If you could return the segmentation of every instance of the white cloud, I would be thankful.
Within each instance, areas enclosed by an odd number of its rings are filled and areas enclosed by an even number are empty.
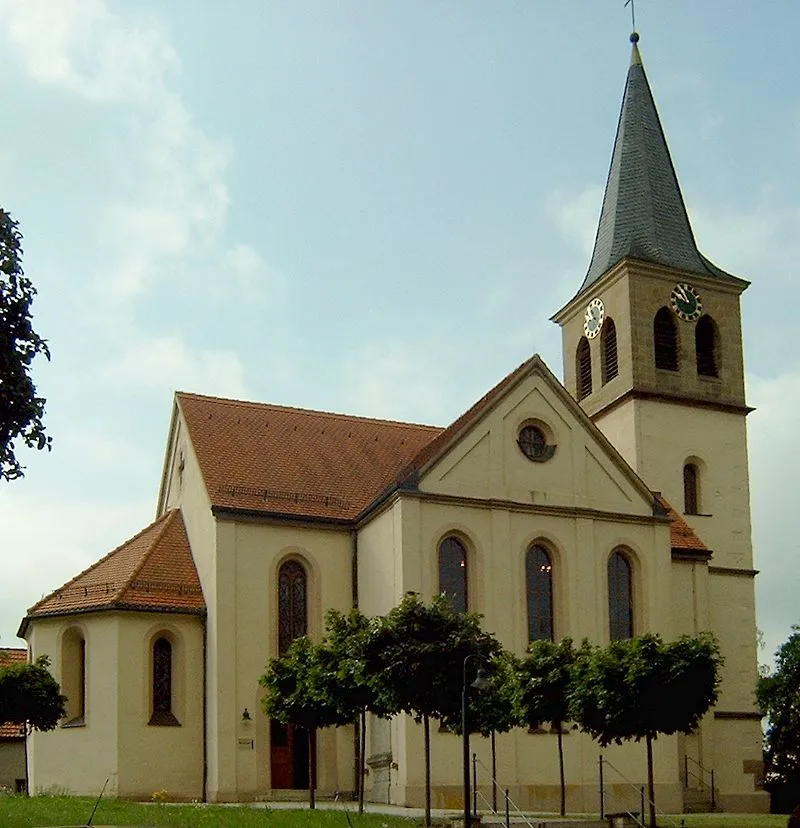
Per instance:
[[[263,304],[268,301],[279,302],[285,300],[286,281],[282,275],[268,267],[258,251],[248,244],[237,244],[223,255],[223,268],[233,279],[238,286],[242,296],[246,301]]]
[[[758,623],[764,633],[765,651],[761,658],[769,660],[777,647],[788,636],[791,625],[800,622],[800,606],[797,599],[797,586],[800,582],[800,512],[797,508],[797,459],[800,455],[800,433],[796,427],[800,408],[800,368],[773,378],[749,377],[749,396],[756,410],[748,419],[755,564],[760,573],[756,582],[757,595]]]
[[[12,0],[0,0],[0,28],[4,29],[9,43],[16,51],[33,79],[43,84],[60,88],[89,101],[106,103],[145,102],[163,90],[163,74],[169,69],[177,69],[177,57],[162,29],[155,22],[142,19],[130,22],[111,12],[103,0],[27,0],[23,3]]]
[[[230,351],[216,351],[190,350],[183,340],[175,336],[165,336],[136,342],[128,346],[120,357],[111,361],[103,368],[102,377],[104,381],[118,388],[157,390],[162,389],[187,389],[203,393],[240,398],[247,397],[243,366],[238,356]]]
[[[603,188],[596,186],[588,186],[578,194],[570,196],[563,193],[555,193],[549,200],[549,210],[554,216],[557,227],[569,238],[578,244],[587,261],[592,252],[599,218],[599,205],[602,205],[604,192]]]

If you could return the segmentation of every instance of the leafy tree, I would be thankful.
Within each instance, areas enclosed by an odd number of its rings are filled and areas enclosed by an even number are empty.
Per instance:
[[[262,701],[264,711],[269,717],[282,723],[303,729],[307,732],[309,745],[309,807],[315,809],[316,767],[316,731],[321,728],[352,723],[356,712],[339,691],[335,670],[319,646],[315,646],[306,635],[293,640],[284,656],[270,660],[265,673],[258,682],[267,691]]]
[[[572,683],[572,671],[575,660],[575,652],[571,638],[566,638],[557,644],[548,640],[538,640],[531,643],[526,656],[519,664],[519,707],[522,720],[529,727],[535,727],[544,722],[548,723],[556,730],[559,762],[561,796],[560,801],[560,814],[564,817],[566,810],[566,793],[563,748],[563,723],[569,720],[569,708]]]
[[[722,662],[716,640],[709,632],[695,637],[685,636],[665,644],[657,634],[646,634],[632,639],[612,642],[607,648],[593,647],[585,642],[577,654],[574,668],[570,712],[572,718],[603,745],[631,739],[646,740],[650,827],[656,825],[654,793],[652,743],[659,734],[689,733],[696,729],[702,717],[715,702],[718,696],[719,672]]]
[[[0,664],[0,723],[25,724],[26,728],[45,731],[54,729],[65,714],[66,697],[61,694],[59,685],[49,671],[49,659],[42,655],[34,664],[20,663],[5,665]]]
[[[517,661],[514,655],[502,649],[492,655],[486,663],[481,665],[487,685],[479,692],[468,693],[468,726],[470,733],[477,733],[490,739],[492,762],[492,781],[493,809],[497,812],[496,734],[507,732],[519,725],[519,715],[517,703],[518,692]],[[452,727],[456,733],[461,733],[461,719]]]
[[[326,635],[321,646],[321,656],[335,674],[337,692],[342,702],[343,716],[351,709],[358,718],[359,729],[358,762],[358,790],[359,812],[363,812],[364,792],[366,721],[367,711],[385,718],[391,714],[381,703],[381,698],[386,695],[379,692],[379,677],[366,674],[365,653],[370,638],[377,625],[355,607],[346,615],[331,609],[326,615]]]
[[[16,457],[14,442],[19,437],[28,448],[42,449],[51,447],[51,438],[46,435],[42,420],[45,404],[44,398],[36,396],[36,389],[30,375],[31,363],[37,354],[42,353],[49,359],[50,354],[46,342],[33,330],[30,309],[36,290],[24,274],[21,263],[22,254],[21,237],[17,222],[0,207],[0,481],[23,477],[23,468]]]
[[[795,798],[800,787],[800,626],[794,625],[788,639],[777,651],[774,671],[758,680],[756,692],[757,701],[768,722],[765,738],[766,787],[776,799],[784,792],[792,791]],[[794,803],[786,802],[789,807]]]
[[[388,615],[379,619],[365,649],[365,668],[368,674],[378,678],[377,691],[384,709],[395,712],[404,712],[423,724],[425,752],[425,824],[429,827],[431,820],[430,774],[430,718],[439,718],[445,727],[458,728],[461,716],[461,697],[464,661],[468,655],[474,656],[469,665],[477,671],[475,664],[487,664],[501,649],[495,638],[481,630],[480,618],[477,614],[456,612],[444,596],[436,596],[428,606],[415,593],[409,593]]]

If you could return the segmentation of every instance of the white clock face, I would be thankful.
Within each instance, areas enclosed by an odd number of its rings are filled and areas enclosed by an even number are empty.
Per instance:
[[[604,306],[601,299],[595,297],[588,305],[584,317],[584,332],[587,338],[592,339],[598,335],[602,327],[604,316]]]

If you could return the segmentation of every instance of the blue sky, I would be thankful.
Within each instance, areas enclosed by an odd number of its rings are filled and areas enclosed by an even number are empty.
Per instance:
[[[479,0],[242,0],[225,5],[199,0],[0,0],[0,69],[3,79],[3,129],[0,135],[0,204],[22,224],[26,272],[40,289],[34,308],[37,329],[50,343],[54,359],[35,371],[55,449],[48,455],[25,452],[26,479],[0,486],[0,643],[11,646],[26,608],[152,520],[174,389],[445,425],[535,351],[561,376],[560,333],[548,318],[574,293],[585,275],[607,172],[629,57],[630,14],[619,0],[486,2]],[[638,0],[641,50],[701,250],[720,266],[753,281],[743,300],[749,402],[758,409],[748,420],[759,624],[765,635],[764,661],[799,620],[800,522],[794,496],[794,465],[800,453],[800,351],[792,346],[800,300],[800,98],[796,91],[800,6],[793,0],[757,4],[740,0]]]

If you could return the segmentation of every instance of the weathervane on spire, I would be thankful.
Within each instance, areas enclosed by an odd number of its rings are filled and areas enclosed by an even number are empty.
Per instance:
[[[636,29],[635,14],[635,0],[626,0],[624,6],[626,7],[630,5],[631,9],[632,23],[632,32],[630,37],[631,43],[636,43],[639,39],[638,33]]]

